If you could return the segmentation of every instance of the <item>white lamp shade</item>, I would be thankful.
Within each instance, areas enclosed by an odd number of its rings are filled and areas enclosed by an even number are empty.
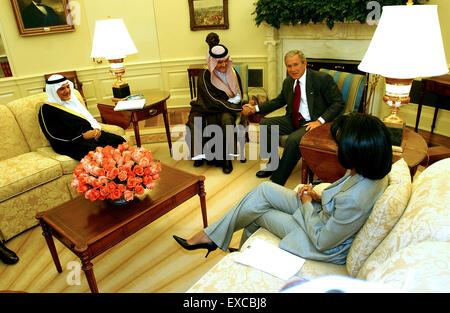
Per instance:
[[[362,71],[381,75],[385,77],[407,79],[419,77],[426,77],[443,75],[448,73],[448,70],[436,5],[403,5],[401,6],[384,6],[381,18],[368,49],[358,68]]]
[[[128,32],[123,19],[109,19],[96,21],[94,36],[91,54],[91,58],[95,58],[118,59],[123,58],[128,55],[137,53],[137,50]]]

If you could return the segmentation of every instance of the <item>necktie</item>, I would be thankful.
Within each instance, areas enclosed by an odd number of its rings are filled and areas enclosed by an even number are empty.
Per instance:
[[[294,92],[293,102],[292,109],[292,123],[295,129],[299,129],[299,120],[304,120],[304,118],[300,113],[299,111],[301,99],[301,95],[300,82],[297,80]]]

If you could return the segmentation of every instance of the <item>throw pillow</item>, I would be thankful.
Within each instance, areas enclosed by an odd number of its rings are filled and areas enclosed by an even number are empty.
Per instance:
[[[402,215],[408,203],[411,192],[411,177],[409,169],[404,159],[401,159],[393,164],[391,171],[388,175],[389,180],[387,188],[376,202],[368,219],[356,236],[349,251],[346,262],[347,271],[350,276],[356,277],[363,264],[381,242],[385,238]]]
[[[448,177],[450,177],[450,157],[435,163],[427,168],[416,177],[412,185],[411,197],[405,210],[400,219],[388,235],[379,245],[363,265],[356,278],[367,279],[371,272],[375,270],[383,264],[389,258],[403,248],[425,241],[431,241],[450,242],[450,212],[449,208],[450,196],[450,192],[448,182]]]

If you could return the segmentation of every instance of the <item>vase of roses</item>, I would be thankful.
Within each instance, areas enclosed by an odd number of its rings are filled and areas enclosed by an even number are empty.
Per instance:
[[[80,162],[74,170],[71,186],[76,189],[79,194],[83,194],[86,198],[93,202],[97,200],[106,200],[115,204],[122,204],[127,203],[140,195],[144,194],[146,190],[152,190],[155,186],[155,181],[160,178],[159,173],[161,170],[161,163],[152,159],[152,153],[144,148],[134,148],[130,143],[126,142],[115,148],[111,146],[101,147],[97,147],[95,151],[90,151]]]

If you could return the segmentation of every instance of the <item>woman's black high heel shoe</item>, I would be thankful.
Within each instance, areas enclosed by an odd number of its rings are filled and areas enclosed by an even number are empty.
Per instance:
[[[175,235],[173,235],[173,237],[177,242],[179,244],[185,249],[188,250],[205,249],[209,250],[208,251],[205,257],[206,258],[209,254],[210,252],[215,250],[217,249],[217,245],[213,242],[203,243],[193,245],[189,245],[186,240]]]

